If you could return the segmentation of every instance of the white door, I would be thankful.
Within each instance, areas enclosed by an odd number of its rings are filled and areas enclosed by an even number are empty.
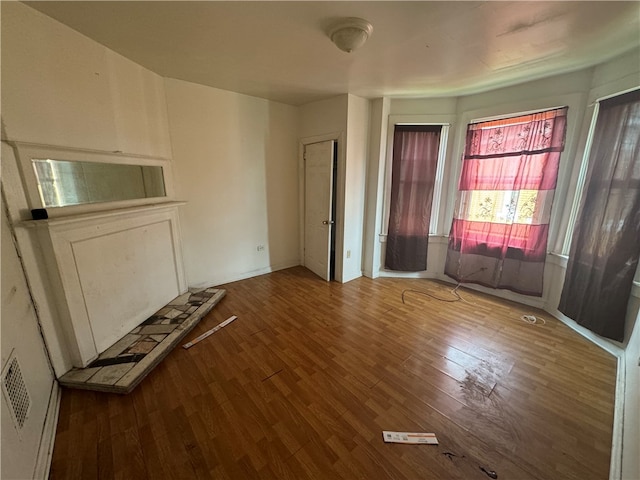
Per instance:
[[[304,265],[323,279],[330,280],[331,236],[334,221],[331,217],[333,192],[333,181],[334,141],[326,141],[322,142],[306,145],[304,154],[305,164],[305,231],[304,240],[305,244]]]

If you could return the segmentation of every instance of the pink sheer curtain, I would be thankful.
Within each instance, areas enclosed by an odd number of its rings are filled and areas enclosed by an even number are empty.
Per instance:
[[[567,107],[533,114],[468,125],[467,135],[458,194],[445,266],[445,274],[459,281],[476,283],[495,288],[502,288],[528,295],[541,296],[551,208],[556,184],[560,156],[564,146]]]
[[[637,269],[640,253],[640,89],[601,102],[589,158],[589,166],[582,200],[574,230],[562,294],[558,309],[581,325],[602,336],[620,341],[624,340],[626,314],[635,273]]]
[[[427,269],[427,255],[429,228],[440,137],[441,126],[411,125],[397,125],[394,132],[392,180],[389,224],[386,248],[385,267],[390,270],[407,271],[422,271]]]

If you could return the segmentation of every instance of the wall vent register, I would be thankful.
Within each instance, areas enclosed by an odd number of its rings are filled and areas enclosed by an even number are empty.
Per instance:
[[[31,405],[30,397],[25,384],[17,358],[13,355],[4,374],[2,381],[2,389],[12,414],[15,423],[18,430],[22,429],[28,416]]]

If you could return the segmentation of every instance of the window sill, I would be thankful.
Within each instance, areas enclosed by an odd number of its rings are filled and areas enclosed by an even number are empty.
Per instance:
[[[568,260],[568,256],[567,255],[551,252],[549,252],[547,256],[547,260],[551,263],[558,266],[565,268],[566,268]]]
[[[566,269],[568,261],[568,255],[559,254],[559,253],[550,252],[547,258],[548,262]],[[638,298],[640,298],[640,281],[634,281],[632,285],[631,292],[631,296]]]

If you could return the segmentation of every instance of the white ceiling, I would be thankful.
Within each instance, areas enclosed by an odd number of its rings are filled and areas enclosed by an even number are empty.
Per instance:
[[[527,2],[401,1],[314,2],[310,1],[201,1],[107,1],[67,2],[45,1],[26,3],[145,67],[161,75],[296,105],[339,94],[350,93],[363,97],[464,95],[594,65],[640,45],[640,2],[590,1]],[[325,34],[335,19],[348,16],[363,17],[373,24],[373,34],[364,46],[350,54],[340,51]]]

